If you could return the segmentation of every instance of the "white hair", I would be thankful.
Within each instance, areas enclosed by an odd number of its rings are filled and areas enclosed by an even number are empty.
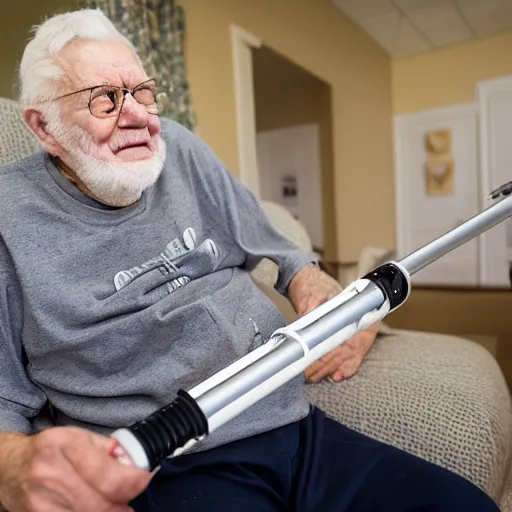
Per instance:
[[[54,88],[58,80],[62,78],[63,72],[57,62],[56,57],[70,42],[80,40],[110,40],[123,41],[133,49],[135,55],[138,59],[135,49],[128,39],[119,32],[111,21],[98,9],[84,9],[68,13],[57,15],[48,19],[43,23],[33,29],[35,33],[34,37],[26,46],[19,68],[19,100],[22,108],[27,108],[41,102],[51,100],[54,96]]]

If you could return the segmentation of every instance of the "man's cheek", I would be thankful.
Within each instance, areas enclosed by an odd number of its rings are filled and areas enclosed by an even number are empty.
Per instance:
[[[161,125],[160,118],[155,115],[150,118],[148,125],[149,132],[151,136],[155,136],[161,133]]]

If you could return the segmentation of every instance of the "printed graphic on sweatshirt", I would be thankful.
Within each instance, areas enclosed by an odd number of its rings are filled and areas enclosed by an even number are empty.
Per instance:
[[[181,237],[173,239],[158,256],[140,265],[118,272],[114,278],[114,284],[117,291],[125,287],[136,278],[157,268],[163,275],[173,274],[176,276],[166,283],[170,293],[199,277],[213,272],[217,267],[219,256],[219,252],[216,245],[210,238],[197,245],[197,237],[193,228],[187,228]]]

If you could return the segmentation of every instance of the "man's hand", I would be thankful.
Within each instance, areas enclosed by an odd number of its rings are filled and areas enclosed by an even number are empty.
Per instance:
[[[315,265],[308,265],[302,269],[295,275],[290,283],[288,290],[288,296],[298,315],[301,316],[311,311],[321,304],[329,300],[342,291],[340,284]]]
[[[358,333],[344,343],[316,361],[306,369],[305,374],[308,381],[313,383],[318,382],[328,377],[337,382],[351,377],[356,374],[374,342],[379,328],[373,325],[372,327]]]
[[[352,377],[358,370],[374,342],[379,330],[379,323],[359,333],[308,367],[305,373],[307,379],[311,382],[318,382],[330,376],[335,382]],[[333,297],[343,290],[338,282],[314,265],[309,265],[297,273],[290,283],[288,295],[297,313],[302,316]]]
[[[78,428],[62,427],[52,428],[34,436],[25,436],[14,433],[5,433],[0,435],[0,504],[10,512],[129,512],[128,503],[142,492],[150,482],[151,474],[138,468],[120,463],[109,454],[116,441]]]

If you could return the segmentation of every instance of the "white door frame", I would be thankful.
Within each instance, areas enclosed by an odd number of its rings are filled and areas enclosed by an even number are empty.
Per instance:
[[[252,48],[261,48],[262,44],[260,39],[243,29],[235,25],[231,25],[230,29],[231,37],[236,111],[239,166],[240,181],[252,191],[256,198],[260,199],[260,192],[256,145],[256,127],[253,75]]]
[[[489,137],[491,136],[488,122],[490,114],[487,99],[489,95],[496,91],[507,89],[512,89],[512,75],[488,80],[477,83],[475,90],[475,95],[479,105],[479,133],[480,175],[481,207],[483,209],[489,205],[488,196],[492,189],[491,162],[491,156],[489,153]],[[479,275],[480,283],[484,285],[488,283],[488,269],[487,252],[488,240],[487,233],[484,233],[478,237],[480,261],[479,270]]]

